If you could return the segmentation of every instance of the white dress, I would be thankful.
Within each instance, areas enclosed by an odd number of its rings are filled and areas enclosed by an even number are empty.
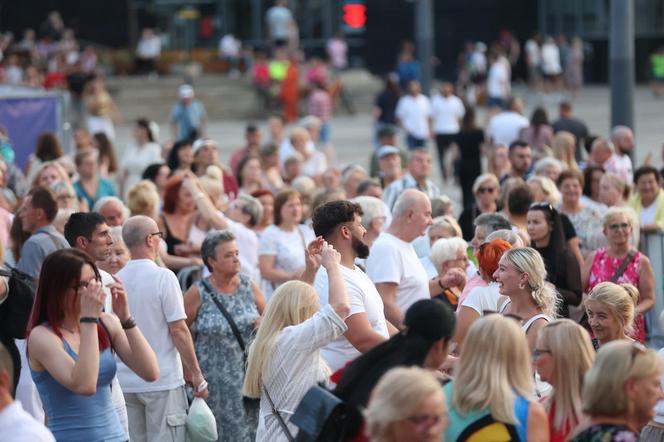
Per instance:
[[[121,169],[128,173],[124,183],[125,197],[129,188],[134,184],[141,180],[142,175],[145,169],[150,165],[156,163],[162,163],[161,148],[158,143],[149,142],[141,146],[133,145],[127,148],[123,154],[121,162]]]

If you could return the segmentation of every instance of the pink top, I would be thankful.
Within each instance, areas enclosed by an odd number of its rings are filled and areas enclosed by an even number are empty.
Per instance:
[[[469,280],[467,282],[460,296],[459,295],[458,305],[461,306],[468,295],[473,288],[478,287],[484,287],[489,286],[487,282],[483,280],[478,273]]]

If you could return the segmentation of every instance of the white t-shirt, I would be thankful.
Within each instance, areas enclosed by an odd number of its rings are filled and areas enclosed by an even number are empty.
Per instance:
[[[487,136],[493,140],[494,144],[504,144],[509,146],[512,142],[518,140],[520,130],[529,126],[529,122],[527,118],[513,111],[504,111],[492,117],[486,130]]]
[[[164,163],[161,154],[161,148],[158,143],[149,142],[141,146],[131,145],[123,154],[120,166],[123,171],[127,172],[127,177],[124,183],[125,199],[130,187],[141,180],[143,173],[148,166],[155,163]]]
[[[525,44],[526,59],[529,65],[529,66],[533,66],[537,67],[540,63],[540,49],[538,44],[535,40],[529,39]]]
[[[2,433],[2,440],[17,442],[55,442],[55,438],[47,428],[36,420],[29,414],[25,412],[18,401],[14,401],[0,410],[0,430]]]
[[[266,20],[269,28],[270,34],[273,39],[289,39],[290,25],[293,20],[291,12],[288,8],[281,6],[273,6],[266,12]]]
[[[499,287],[497,283],[493,282],[486,286],[477,286],[472,289],[462,303],[462,305],[474,309],[481,317],[485,311],[498,311]]]
[[[431,116],[431,106],[428,98],[424,94],[420,94],[414,98],[412,95],[405,95],[400,98],[397,105],[395,113],[397,117],[400,121],[407,133],[419,139],[425,139],[429,137],[429,127],[428,120]]]
[[[460,98],[454,95],[446,97],[439,95],[435,95],[431,101],[433,121],[433,129],[436,134],[455,134],[459,132],[459,121],[465,114],[465,108]]]
[[[367,274],[375,284],[380,283],[397,283],[396,305],[405,313],[412,304],[421,299],[430,299],[427,274],[418,257],[412,245],[385,231],[378,238],[371,247],[370,255],[367,259]]]
[[[147,59],[151,59],[159,57],[161,50],[161,41],[158,36],[154,36],[147,39],[141,39],[138,44],[137,49],[137,54],[139,58]]]
[[[503,98],[508,98],[510,91],[510,83],[509,72],[505,64],[499,61],[497,61],[492,64],[487,77],[487,92],[490,97]]]
[[[659,197],[654,200],[652,204],[647,207],[642,207],[641,212],[641,225],[654,224],[655,222],[656,213],[658,202]]]
[[[381,298],[374,285],[367,275],[358,267],[351,269],[341,266],[343,276],[351,309],[349,316],[360,313],[365,313],[372,329],[389,340],[389,335],[384,314],[384,306]],[[341,336],[321,349],[321,354],[328,364],[333,372],[341,368],[348,362],[356,358],[361,353],[343,336]],[[317,273],[314,283],[314,287],[318,295],[321,308],[328,304],[329,286],[328,277],[326,269],[321,267]]]
[[[314,151],[309,158],[303,162],[301,172],[304,175],[311,177],[315,177],[323,174],[327,169],[327,161],[325,156],[322,152],[318,151]]]
[[[258,237],[254,231],[240,223],[225,217],[228,224],[228,229],[235,235],[239,250],[239,256],[241,264],[241,271],[257,282],[260,276],[258,268],[258,248],[259,242]]]
[[[295,229],[289,232],[281,229],[275,225],[271,225],[262,232],[259,242],[258,252],[258,256],[267,255],[275,256],[275,261],[274,265],[277,270],[288,272],[294,272],[305,267],[305,260],[304,249],[315,237],[311,227],[300,225]],[[273,291],[272,284],[263,284],[263,291],[267,300],[271,296]]]
[[[173,342],[168,325],[175,321],[186,319],[181,288],[174,273],[168,269],[159,267],[151,260],[139,259],[130,261],[116,275],[123,283],[128,296],[130,310],[147,341],[155,352],[160,372],[160,378],[153,382],[146,382],[119,360],[117,366],[117,374],[124,393],[138,393],[170,390],[184,385],[183,371],[180,356]]]
[[[560,54],[558,46],[554,43],[545,43],[541,49],[541,65],[543,73],[549,75],[559,75],[562,71],[560,59]]]

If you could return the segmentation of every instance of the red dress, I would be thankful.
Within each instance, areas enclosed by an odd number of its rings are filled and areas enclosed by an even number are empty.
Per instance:
[[[618,268],[623,260],[623,258],[615,258],[610,256],[605,248],[599,248],[596,253],[591,267],[588,285],[588,292],[600,282],[610,282],[615,272]],[[640,263],[642,254],[637,251],[635,257],[615,282],[619,284],[629,283],[639,288],[639,275]],[[642,314],[635,315],[634,326],[634,330],[629,336],[634,339],[645,344],[645,322]]]

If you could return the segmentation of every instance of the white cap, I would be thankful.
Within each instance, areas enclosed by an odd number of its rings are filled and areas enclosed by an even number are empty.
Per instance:
[[[384,145],[379,148],[377,152],[377,156],[379,159],[387,155],[394,154],[399,154],[400,150],[397,147],[389,145]]]
[[[180,98],[192,98],[194,95],[194,90],[192,86],[188,84],[184,84],[179,87],[179,94]]]
[[[215,147],[215,149],[219,147],[217,143],[213,140],[210,138],[200,138],[195,141],[192,146],[193,154],[195,155],[202,147],[210,145]]]

